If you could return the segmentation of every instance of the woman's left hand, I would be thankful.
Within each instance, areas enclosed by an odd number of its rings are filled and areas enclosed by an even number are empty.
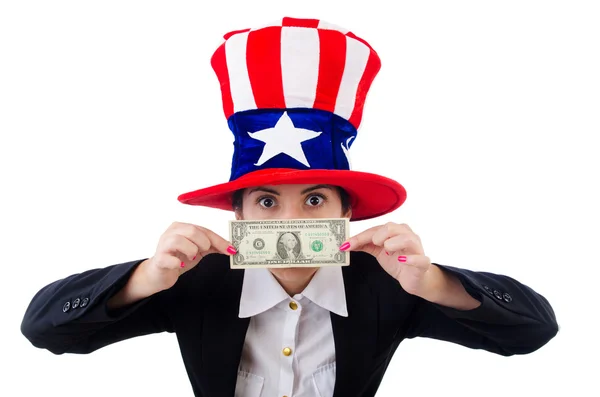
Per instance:
[[[419,236],[415,234],[408,225],[389,222],[387,224],[373,227],[362,232],[351,238],[339,248],[344,251],[361,251],[371,254],[376,258],[383,269],[398,281],[404,290],[411,294],[421,296],[428,290],[428,278],[431,274],[430,270],[432,266],[430,259],[426,256]]]

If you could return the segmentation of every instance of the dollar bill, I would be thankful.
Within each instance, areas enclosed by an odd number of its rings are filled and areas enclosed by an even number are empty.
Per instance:
[[[230,268],[301,267],[344,266],[349,265],[349,253],[338,249],[349,236],[349,220],[345,218],[329,218],[325,219],[289,219],[267,220],[230,220],[230,239],[237,252],[230,260]]]

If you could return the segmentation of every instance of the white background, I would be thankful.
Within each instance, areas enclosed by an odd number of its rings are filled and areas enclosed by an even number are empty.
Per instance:
[[[396,352],[377,396],[464,396],[592,395],[597,386],[599,272],[598,146],[600,98],[599,9],[594,1],[418,1],[228,1],[204,3],[197,1],[79,1],[5,1],[0,7],[0,167],[2,188],[0,212],[2,338],[0,348],[2,396],[137,396],[192,395],[174,334],[145,336],[109,346],[89,355],[55,355],[32,346],[20,333],[20,321],[34,293],[50,282],[85,270],[151,256],[164,229],[173,221],[198,223],[226,236],[229,212],[183,205],[175,199],[179,194],[228,180],[233,141],[223,114],[218,83],[209,61],[225,32],[254,26],[286,16],[318,18],[346,27],[370,42],[380,54],[383,66],[370,91],[359,135],[350,152],[354,169],[379,173],[400,181],[408,191],[407,203],[387,217],[351,224],[352,234],[387,221],[409,224],[422,239],[426,253],[437,263],[510,275],[550,299],[562,328],[556,338],[533,354],[508,358],[439,341],[423,339],[404,341]]]

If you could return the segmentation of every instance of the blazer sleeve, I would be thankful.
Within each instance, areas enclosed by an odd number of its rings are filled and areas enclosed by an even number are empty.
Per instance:
[[[35,295],[27,308],[21,324],[21,333],[36,347],[46,349],[55,354],[72,353],[86,354],[113,343],[138,336],[166,331],[173,332],[173,326],[169,316],[169,309],[175,297],[176,290],[175,286],[115,311],[108,311],[107,306],[108,300],[125,285],[134,270],[145,259],[140,259],[103,268],[90,270],[61,279],[44,287]]]
[[[554,311],[547,299],[529,287],[507,276],[484,272],[477,272],[433,263],[443,270],[457,277],[470,295],[481,302],[480,306],[471,310],[459,310],[426,301],[419,298],[412,314],[406,334],[406,338],[425,337],[452,342],[474,349],[482,349],[505,356],[531,353],[549,342],[558,332],[559,328]]]

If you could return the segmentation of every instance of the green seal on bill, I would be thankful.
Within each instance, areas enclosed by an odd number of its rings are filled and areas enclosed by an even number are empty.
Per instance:
[[[316,252],[320,252],[323,248],[323,244],[322,241],[318,240],[314,240],[311,245],[311,249]]]

